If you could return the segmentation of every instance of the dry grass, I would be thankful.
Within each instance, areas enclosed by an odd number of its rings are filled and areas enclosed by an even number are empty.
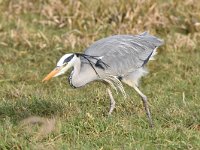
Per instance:
[[[98,1],[76,0],[0,0],[0,118],[0,149],[106,149],[200,149],[200,116],[199,83],[200,61],[200,4],[198,0],[170,0],[166,1],[160,0],[129,0],[125,1],[119,0],[102,0]],[[46,84],[42,84],[41,80],[54,66],[59,57],[68,52],[81,52],[89,45],[96,40],[114,34],[136,34],[146,31],[165,39],[165,45],[159,49],[157,60],[149,64],[151,72],[142,82],[142,90],[149,98],[155,124],[155,129],[149,129],[147,120],[139,97],[130,88],[125,87],[129,97],[125,102],[121,95],[115,96],[117,100],[117,107],[111,118],[106,116],[109,104],[108,97],[104,90],[105,86],[99,83],[93,83],[81,89],[73,90],[66,82],[66,77],[57,78]],[[26,133],[25,127],[20,127],[20,121],[32,116],[39,116],[38,124],[49,118],[57,118],[50,123],[50,130],[31,125],[32,131]]]

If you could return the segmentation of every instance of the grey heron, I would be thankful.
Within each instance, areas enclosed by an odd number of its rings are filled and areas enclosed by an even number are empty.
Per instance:
[[[139,90],[138,85],[139,79],[148,73],[145,66],[150,59],[151,61],[156,53],[156,49],[163,44],[163,40],[162,40],[145,32],[138,35],[116,35],[101,39],[97,41],[91,45],[86,49],[84,53],[74,53],[66,54],[60,58],[55,69],[46,76],[42,81],[46,81],[53,77],[55,77],[64,74],[69,68],[74,67],[68,79],[71,86],[75,88],[81,87],[93,81],[99,80],[107,82],[112,88],[123,93],[126,98],[126,94],[123,87],[122,82],[134,88],[136,92],[140,95],[151,127],[153,126],[151,115],[148,106],[147,101],[147,97]],[[110,88],[106,88],[110,98],[110,105],[109,116],[115,107],[115,101],[112,95]]]

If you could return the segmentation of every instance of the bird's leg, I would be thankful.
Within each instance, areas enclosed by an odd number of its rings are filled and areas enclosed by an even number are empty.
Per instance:
[[[110,89],[108,88],[107,87],[107,91],[109,95],[110,99],[110,107],[109,114],[110,116],[115,107],[115,103],[116,103],[112,95],[112,93]]]
[[[153,127],[153,124],[150,111],[147,103],[147,98],[139,89],[135,84],[133,87],[140,96],[141,96],[145,110],[149,121],[150,127]]]

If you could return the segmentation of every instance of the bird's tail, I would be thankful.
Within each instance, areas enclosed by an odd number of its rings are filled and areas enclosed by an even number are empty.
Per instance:
[[[161,39],[149,34],[148,32],[144,32],[142,33],[138,36],[142,36],[143,40],[144,38],[146,42],[147,41],[154,45],[155,47],[155,48],[152,53],[149,59],[150,60],[154,60],[154,57],[157,53],[157,48],[162,45],[164,44],[164,40]]]
[[[149,34],[148,32],[144,32],[142,33],[138,36],[143,36],[143,40],[144,38],[145,40],[150,42],[156,47],[158,47],[164,44],[164,40],[161,39]]]
[[[154,56],[157,55],[157,48],[155,48],[152,53],[149,59],[150,60],[155,60]]]

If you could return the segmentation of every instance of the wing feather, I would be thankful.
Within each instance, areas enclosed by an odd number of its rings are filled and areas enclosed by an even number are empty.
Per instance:
[[[101,61],[108,65],[109,67],[105,70],[108,74],[117,75],[125,75],[130,72],[136,70],[146,64],[153,54],[157,47],[161,46],[163,43],[163,41],[151,35],[146,32],[142,33],[143,34],[132,36],[134,35],[117,35],[105,38],[97,41],[85,50],[85,54],[88,55],[102,57]]]

